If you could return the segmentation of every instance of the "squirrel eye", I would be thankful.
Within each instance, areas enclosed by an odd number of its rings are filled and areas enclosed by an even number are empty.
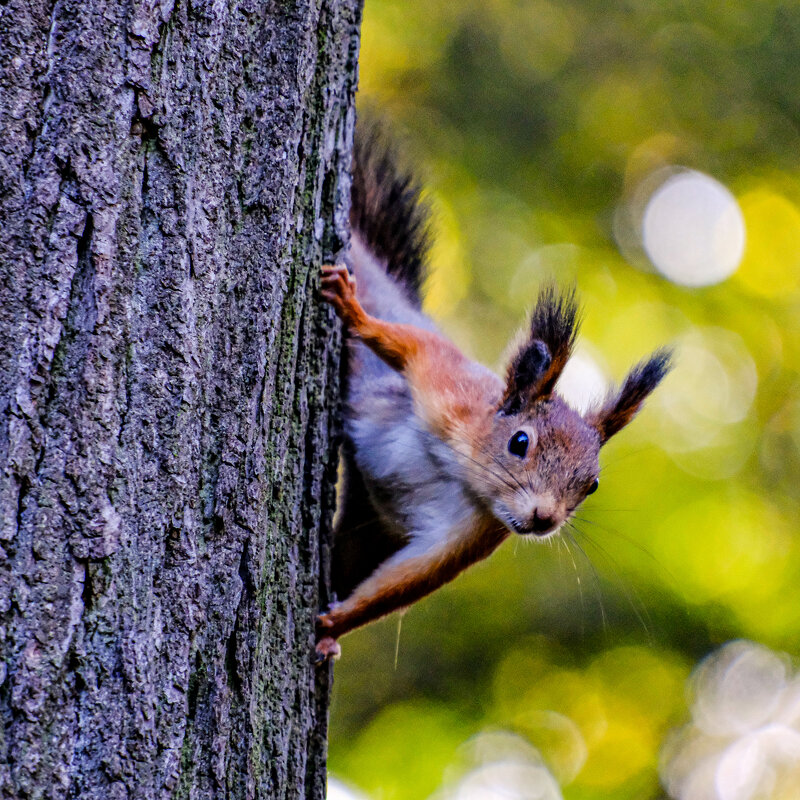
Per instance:
[[[529,436],[523,431],[517,431],[510,439],[508,445],[508,449],[510,453],[520,458],[524,457],[527,451],[529,444]]]
[[[587,495],[594,494],[592,493],[596,492],[599,486],[599,479],[596,478],[590,485],[587,491]]]

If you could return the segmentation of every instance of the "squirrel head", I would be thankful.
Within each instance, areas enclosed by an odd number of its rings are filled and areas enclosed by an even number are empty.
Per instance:
[[[670,353],[662,349],[634,367],[619,388],[612,390],[601,404],[582,415],[567,405],[555,392],[555,386],[573,350],[579,325],[575,292],[560,295],[549,286],[541,292],[532,315],[529,334],[510,361],[503,396],[492,411],[491,424],[484,428],[485,434],[473,442],[471,459],[483,466],[474,482],[476,490],[498,520],[517,533],[544,536],[557,530],[570,516],[585,498],[598,488],[599,458],[600,447],[612,436],[628,424],[670,368]]]

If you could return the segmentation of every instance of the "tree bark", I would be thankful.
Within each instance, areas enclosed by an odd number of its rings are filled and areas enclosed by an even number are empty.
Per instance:
[[[0,792],[8,798],[320,798],[324,796],[328,670],[313,671],[313,617],[326,595],[325,572],[336,466],[329,413],[338,392],[338,333],[316,294],[318,267],[346,245],[353,107],[360,13],[359,0],[116,2],[112,0],[10,0],[0,5],[0,634],[4,654],[0,674]]]

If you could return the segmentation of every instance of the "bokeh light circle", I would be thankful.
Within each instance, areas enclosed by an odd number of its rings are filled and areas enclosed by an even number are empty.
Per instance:
[[[674,800],[794,800],[800,782],[800,734],[796,712],[800,698],[800,681],[788,658],[754,642],[733,641],[714,653],[696,669],[691,682],[694,696],[691,711],[692,720],[669,738],[662,752],[661,774],[665,786]]]
[[[369,800],[368,796],[361,792],[350,787],[341,781],[329,775],[327,783],[327,790],[326,794],[327,800]]]
[[[668,177],[652,194],[644,211],[641,234],[644,248],[653,265],[667,278],[677,284],[692,287],[706,286],[721,282],[735,272],[744,255],[745,237],[744,218],[736,200],[726,187],[708,175],[695,171],[683,171]]]

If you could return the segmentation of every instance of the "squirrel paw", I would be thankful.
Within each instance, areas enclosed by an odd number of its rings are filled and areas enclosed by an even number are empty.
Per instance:
[[[333,306],[338,316],[348,324],[352,324],[357,317],[360,309],[356,296],[356,278],[350,274],[346,266],[342,265],[324,265],[322,268],[321,293],[324,299]]]
[[[334,621],[332,617],[332,614],[337,604],[331,604],[326,612],[317,616],[316,621],[316,626],[318,630],[323,631],[334,626]]]
[[[319,665],[330,660],[336,661],[341,655],[341,648],[337,641],[331,637],[323,637],[316,643],[316,649],[315,664]]]

